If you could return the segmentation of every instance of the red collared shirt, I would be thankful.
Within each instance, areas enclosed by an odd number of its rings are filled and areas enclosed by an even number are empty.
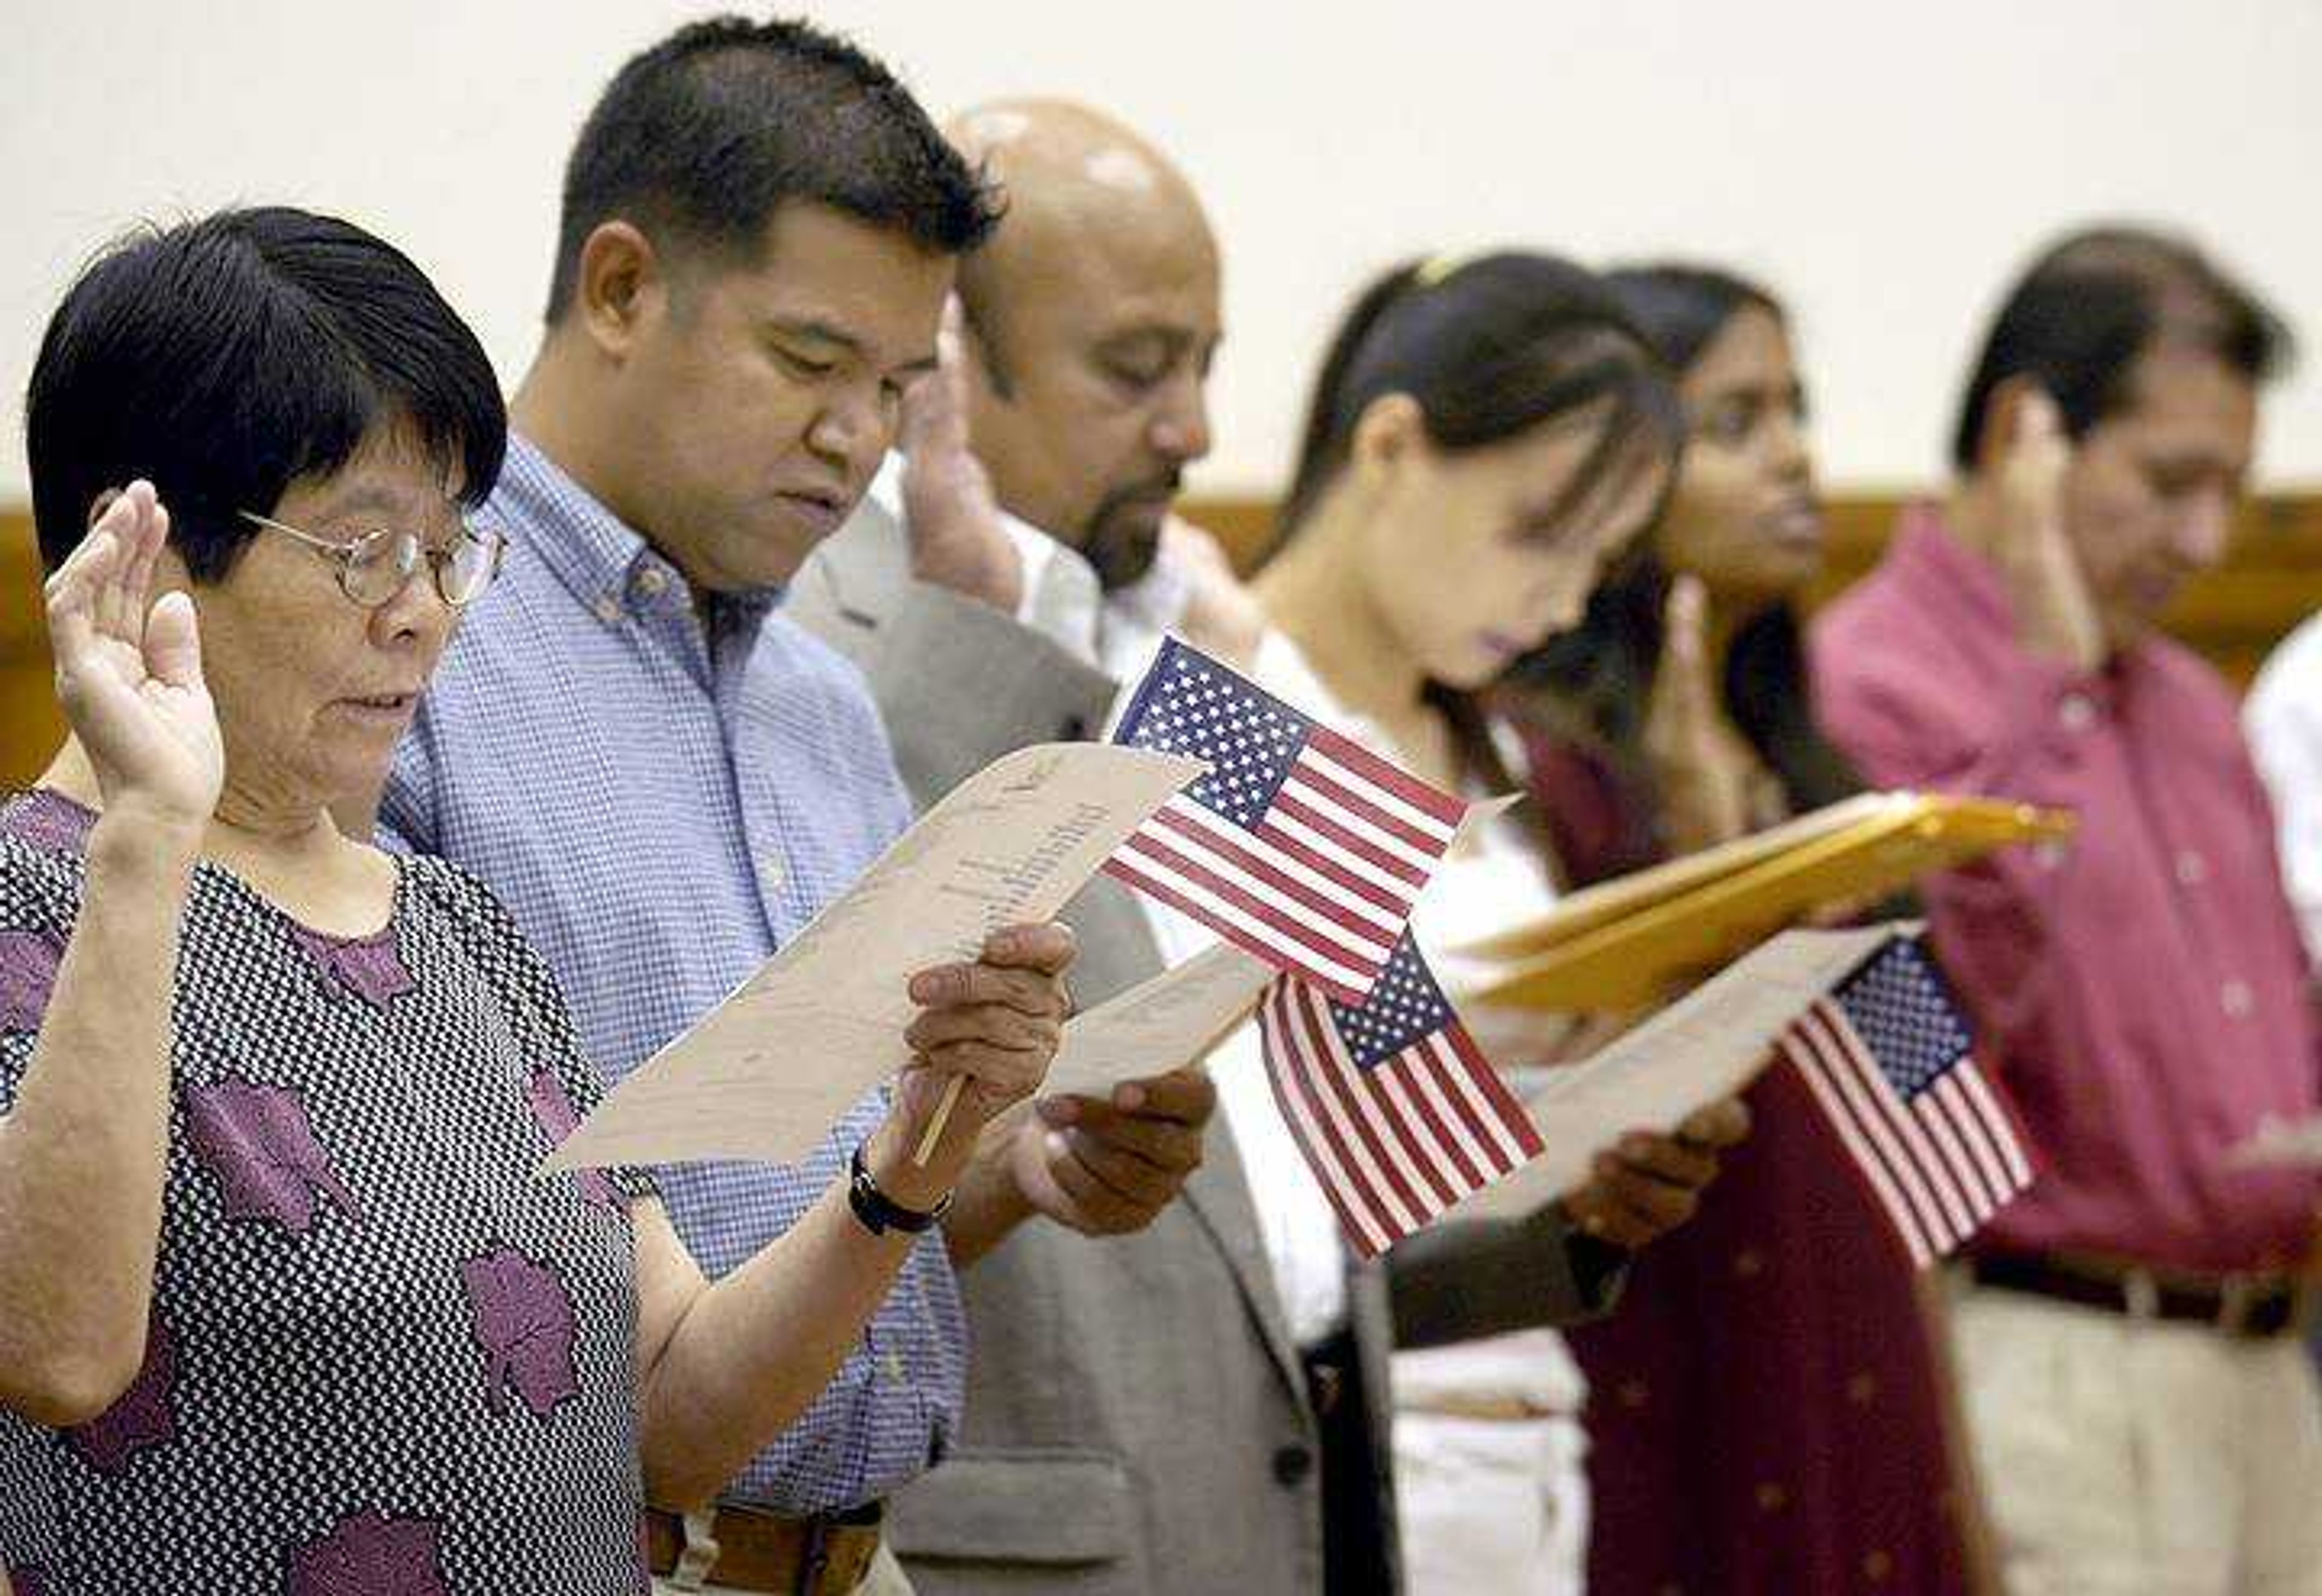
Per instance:
[[[2301,1254],[2311,1230],[2317,1187],[2307,1175],[2227,1168],[2226,1154],[2269,1115],[2298,1118],[2317,1110],[2317,1034],[2297,931],[2279,880],[2271,816],[2225,684],[2188,650],[2159,637],[2140,641],[2090,674],[2031,651],[2019,639],[2010,598],[1991,564],[1952,538],[1930,507],[1908,513],[1885,561],[1813,628],[1815,698],[1823,726],[1876,785],[1989,795],[2076,810],[2080,830],[2070,844],[2017,848],[1924,884],[1937,947],[2040,1148],[2041,1179],[1992,1223],[1981,1244],[1993,1251],[2087,1250],[2205,1272],[2281,1264]]]

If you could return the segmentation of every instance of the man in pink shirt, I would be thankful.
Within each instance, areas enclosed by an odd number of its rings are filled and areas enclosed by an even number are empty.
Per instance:
[[[2322,1405],[2293,1329],[2317,1209],[2310,1175],[2243,1166],[2232,1153],[2265,1118],[2317,1111],[2317,1035],[2297,929],[2278,882],[2270,816],[2226,685],[2153,624],[2186,579],[2218,559],[2253,451],[2259,384],[2287,358],[2288,335],[2257,301],[2179,240],[2111,229],[2071,237],[2037,261],[2001,309],[1970,385],[1953,450],[1960,478],[1945,503],[1910,513],[1880,567],[1822,617],[1813,638],[1818,707],[1824,727],[1876,783],[2000,796],[2077,810],[2081,828],[2071,846],[2021,849],[1928,885],[1935,941],[2043,1155],[2041,1180],[1988,1227],[1961,1283],[1955,1321],[1964,1402],[2014,1596],[2322,1591]]]

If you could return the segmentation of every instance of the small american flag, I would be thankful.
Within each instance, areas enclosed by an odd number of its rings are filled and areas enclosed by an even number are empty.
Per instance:
[[[2011,1113],[1984,1078],[1972,1053],[1973,1039],[1946,984],[1917,937],[1891,942],[1826,997],[1817,999],[1781,1038],[1780,1051],[1800,1073],[1914,1260],[1922,1268],[1951,1252],[2030,1183],[2034,1174]]]
[[[1169,638],[1115,732],[1116,742],[1196,756],[1213,767],[1128,838],[1104,868],[1125,882],[1199,920],[1251,953],[1349,1002],[1362,1003],[1394,951],[1418,897],[1455,835],[1467,806],[1298,712],[1201,652]]]
[[[1519,1167],[1543,1150],[1538,1128],[1468,1036],[1407,935],[1401,937],[1368,1001],[1359,1009],[1336,1002],[1294,977],[1276,977],[1258,1008],[1263,1053],[1275,1100],[1349,1240],[1364,1256],[1375,1256],[1469,1194]]]

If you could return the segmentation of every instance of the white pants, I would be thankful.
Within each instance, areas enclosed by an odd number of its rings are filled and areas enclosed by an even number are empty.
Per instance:
[[[1470,1418],[1407,1409],[1394,1416],[1394,1454],[1399,1527],[1408,1596],[1578,1596],[1585,1587],[1587,1502],[1585,1431],[1577,1420],[1563,1417],[1509,1420]]]
[[[882,1545],[850,1596],[913,1596],[910,1582],[889,1548]],[[654,1596],[681,1596],[697,1590],[713,1593],[735,1589],[719,1583],[681,1584],[666,1578],[655,1577],[652,1586]]]
[[[1962,1286],[1952,1316],[1961,1400],[2008,1592],[2025,1596],[2322,1596],[2322,1391],[2297,1336],[2242,1341],[2199,1325],[2142,1320],[2002,1290]]]

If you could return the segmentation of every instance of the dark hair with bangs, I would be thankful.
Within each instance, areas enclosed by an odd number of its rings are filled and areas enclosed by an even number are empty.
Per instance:
[[[2279,375],[2294,359],[2295,341],[2288,327],[2264,303],[2186,239],[2150,229],[2116,225],[2084,229],[2052,244],[2010,290],[1980,350],[1964,396],[1952,444],[1952,463],[1962,472],[1975,468],[1997,389],[2012,378],[2031,378],[2056,402],[2066,434],[2075,440],[2131,402],[2130,382],[2139,358],[2156,344],[2174,343],[2208,351],[2253,383]]]
[[[1455,452],[1510,440],[1546,422],[1609,404],[1607,425],[1557,507],[1570,515],[1601,493],[1641,442],[1665,461],[1675,459],[1685,433],[1678,403],[1643,338],[1600,278],[1576,264],[1548,255],[1503,251],[1440,270],[1429,263],[1407,262],[1377,279],[1358,296],[1332,342],[1314,387],[1295,473],[1280,517],[1277,542],[1287,542],[1346,466],[1357,426],[1370,404],[1391,393],[1407,394],[1420,407],[1430,439]]]
[[[577,291],[581,250],[594,229],[617,217],[632,223],[663,248],[702,249],[732,260],[754,260],[772,216],[786,202],[820,203],[870,224],[898,231],[932,254],[960,255],[985,241],[1001,214],[996,193],[944,138],[915,99],[887,68],[846,41],[800,21],[720,16],[687,25],[624,64],[601,96],[577,139],[566,169],[557,255],[546,313],[550,324],[561,320]]]
[[[1580,625],[1546,643],[1511,669],[1510,682],[1519,705],[1554,723],[1550,729],[1594,746],[1610,760],[1632,791],[1656,797],[1642,737],[1664,645],[1670,576],[1648,538],[1615,564],[1593,595]],[[1785,602],[1770,606],[1743,622],[1731,641],[1720,689],[1725,712],[1779,781],[1791,809],[1801,812],[1833,803],[1860,790],[1860,778],[1815,724],[1807,684],[1807,665],[1796,609]],[[1787,326],[1789,316],[1770,290],[1714,267],[1667,263],[1614,269],[1604,278],[1667,366],[1680,377],[1693,368],[1735,316],[1748,309],[1762,310]],[[1640,856],[1619,862],[1627,869],[1654,862]]]
[[[1405,394],[1418,405],[1429,438],[1449,451],[1483,448],[1599,406],[1609,407],[1602,433],[1555,507],[1559,520],[1577,515],[1617,488],[1641,455],[1667,467],[1679,455],[1685,431],[1680,403],[1647,341],[1601,278],[1574,263],[1542,254],[1504,251],[1451,266],[1412,261],[1389,271],[1360,294],[1330,345],[1312,397],[1300,455],[1268,557],[1292,540],[1348,465],[1357,425],[1370,405],[1388,394]],[[1496,792],[1512,785],[1476,696],[1435,683],[1426,692],[1449,725],[1464,769]]]
[[[284,206],[229,210],[169,227],[146,229],[115,244],[84,271],[49,322],[27,395],[27,447],[42,561],[52,570],[83,541],[96,498],[140,477],[151,480],[171,514],[170,541],[197,581],[220,579],[257,531],[238,512],[270,513],[292,482],[338,471],[383,427],[407,426],[422,447],[458,471],[462,503],[480,506],[495,487],[506,447],[507,413],[491,365],[475,336],[407,256],[353,223]]]

